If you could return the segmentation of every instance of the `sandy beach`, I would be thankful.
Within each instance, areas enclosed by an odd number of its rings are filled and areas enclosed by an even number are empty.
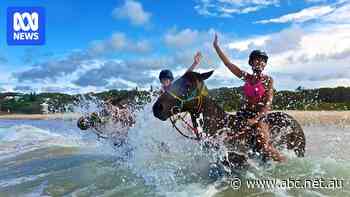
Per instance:
[[[67,119],[76,119],[80,117],[80,114],[76,113],[55,113],[53,114],[2,114],[0,115],[0,119],[19,120],[49,120],[60,119],[58,120]]]
[[[283,111],[296,118],[301,125],[319,124],[324,125],[330,124],[341,125],[350,125],[350,111],[296,111],[290,110],[292,111]],[[8,119],[15,120],[13,119],[22,120],[42,120],[63,119],[67,120],[76,119],[81,115],[78,113],[58,113],[54,114],[8,114],[0,115],[0,119]]]
[[[336,125],[350,125],[350,111],[284,111],[287,113],[296,118],[301,125],[307,125],[314,124],[327,125],[331,124]]]

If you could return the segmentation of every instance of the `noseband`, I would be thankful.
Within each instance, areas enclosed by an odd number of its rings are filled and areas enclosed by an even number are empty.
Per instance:
[[[170,91],[167,91],[167,93],[177,100],[177,105],[171,108],[171,115],[170,119],[172,123],[174,128],[183,136],[190,139],[196,140],[200,140],[200,136],[197,129],[195,125],[197,125],[192,118],[194,114],[198,114],[201,113],[203,104],[203,97],[208,96],[208,92],[207,87],[203,84],[202,84],[199,91],[199,94],[195,95],[197,89],[192,92],[191,97],[187,98],[184,99],[174,93]],[[184,118],[186,114],[184,116],[180,116],[180,119],[185,123],[188,128],[192,130],[192,132],[197,136],[195,137],[191,137],[187,135],[186,135],[175,125],[176,120],[172,119],[171,117],[176,114],[182,112],[185,104],[194,100],[198,100],[197,103],[197,110],[193,113],[192,111],[191,115],[192,123],[192,127]]]
[[[198,95],[195,95],[197,91],[197,89],[193,91],[190,97],[188,98],[182,98],[174,93],[175,92],[168,91],[166,92],[170,95],[176,100],[177,100],[177,105],[171,108],[171,111],[172,115],[176,115],[175,114],[180,112],[183,111],[184,105],[189,102],[194,100],[198,100],[197,104],[197,108],[196,113],[200,113],[202,109],[203,99],[203,97],[208,96],[208,90],[207,88],[203,83],[200,88],[199,93]]]

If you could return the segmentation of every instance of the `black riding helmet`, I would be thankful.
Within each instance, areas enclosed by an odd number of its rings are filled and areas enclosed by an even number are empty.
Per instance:
[[[266,52],[258,50],[254,50],[250,53],[249,58],[249,63],[251,66],[251,62],[254,58],[258,57],[262,57],[263,58],[265,63],[267,63],[268,59],[268,54],[267,56]]]
[[[94,127],[99,126],[97,125],[103,122],[96,112],[92,112],[90,116],[84,116],[79,118],[77,122],[77,126],[82,130],[86,130],[92,127]]]
[[[166,69],[167,70],[162,70],[159,75],[159,80],[161,81],[163,79],[170,79],[168,80],[173,81],[174,79],[172,72],[170,70]]]
[[[87,119],[89,118],[84,117],[80,117],[77,122],[78,129],[79,128],[82,130],[86,130],[90,128],[91,124],[89,120]]]

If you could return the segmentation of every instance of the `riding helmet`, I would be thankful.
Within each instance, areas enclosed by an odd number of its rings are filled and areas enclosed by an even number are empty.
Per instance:
[[[159,75],[159,80],[161,81],[163,79],[168,79],[172,81],[174,80],[174,78],[172,72],[170,70],[166,69],[167,70],[162,70]]]
[[[249,58],[249,64],[251,64],[251,60],[252,60],[257,57],[262,57],[264,60],[266,64],[268,59],[268,54],[267,56],[266,52],[258,50],[254,50],[250,53]]]
[[[90,128],[90,124],[89,119],[88,121],[86,117],[80,117],[77,122],[78,129],[79,128],[82,130],[86,130]]]

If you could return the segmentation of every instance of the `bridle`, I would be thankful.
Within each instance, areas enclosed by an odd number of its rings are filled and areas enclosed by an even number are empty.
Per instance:
[[[195,125],[197,124],[192,120],[192,125],[186,120],[184,119],[187,114],[183,115],[184,116],[179,115],[179,117],[175,119],[176,118],[173,118],[175,114],[178,114],[175,112],[182,112],[185,104],[194,100],[197,100],[197,104],[195,112],[190,113],[192,118],[192,116],[200,114],[202,112],[203,102],[204,97],[208,96],[208,90],[206,86],[202,83],[200,87],[194,90],[189,98],[182,98],[171,91],[167,91],[167,93],[177,100],[177,105],[171,108],[171,117],[169,118],[174,128],[183,136],[189,139],[196,140],[200,140],[201,138]],[[196,137],[192,137],[185,134],[177,127],[175,123],[178,119],[182,120],[189,129],[194,133]]]
[[[177,105],[171,108],[171,114],[170,118],[169,118],[174,128],[183,136],[189,139],[200,141],[203,136],[199,134],[197,129],[196,126],[198,126],[197,123],[193,121],[192,116],[197,116],[201,113],[203,112],[203,101],[206,96],[208,96],[208,90],[206,86],[202,83],[201,87],[197,88],[192,92],[197,92],[197,96],[195,93],[192,93],[190,97],[185,99],[178,96],[174,93],[170,91],[167,91],[167,93],[177,100]],[[179,115],[175,118],[174,114],[175,115],[180,112],[184,112],[184,105],[189,102],[195,100],[197,100],[197,104],[195,112],[189,112],[191,116],[192,122],[192,126],[190,122],[186,120],[185,121],[185,117],[188,113],[188,112],[183,115]],[[223,128],[219,130],[214,134],[210,135],[206,135],[207,138],[216,138],[226,131],[231,131],[231,127],[230,129],[228,125],[229,123],[229,119],[227,114],[224,119],[225,124],[224,128]],[[179,120],[181,120],[187,127],[190,130],[194,133],[195,137],[192,137],[187,135],[178,128],[175,123]]]

